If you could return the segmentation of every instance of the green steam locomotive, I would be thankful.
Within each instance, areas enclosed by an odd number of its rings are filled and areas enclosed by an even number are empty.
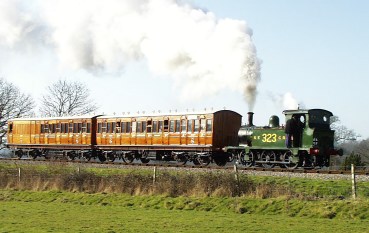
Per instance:
[[[338,150],[334,148],[334,131],[330,127],[330,117],[334,115],[329,111],[322,109],[310,109],[306,110],[300,109],[295,110],[287,110],[283,111],[285,118],[285,124],[280,125],[279,118],[274,115],[270,117],[268,125],[260,127],[253,125],[253,112],[248,112],[248,125],[242,125],[238,133],[238,138],[239,142],[238,146],[229,146],[224,148],[224,151],[231,154],[238,159],[238,163],[248,167],[255,166],[261,166],[266,168],[270,168],[276,165],[287,168],[292,169],[299,167],[307,168],[329,166],[331,155],[342,155],[342,150]]]

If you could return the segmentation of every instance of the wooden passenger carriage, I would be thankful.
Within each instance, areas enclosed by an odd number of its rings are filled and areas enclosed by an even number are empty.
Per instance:
[[[224,146],[237,144],[237,134],[241,124],[241,115],[235,112],[227,110],[211,112],[173,113],[164,115],[160,114],[109,116],[101,116],[97,118],[97,142],[96,147],[100,152],[104,153],[109,160],[113,160],[120,156],[129,161],[135,158],[141,158],[142,161],[147,161],[148,157],[157,159],[176,160],[183,162],[189,160],[193,161],[201,158],[208,160],[216,156],[216,153],[221,153]]]
[[[20,157],[26,153],[34,157],[42,155],[49,151],[61,152],[72,159],[78,156],[86,158],[97,157],[102,161],[107,159],[111,161],[117,158],[121,158],[128,162],[132,162],[135,158],[147,163],[148,158],[171,160],[176,160],[182,162],[191,161],[203,163],[208,163],[213,159],[218,163],[223,164],[226,160],[226,154],[222,153],[222,148],[231,145],[237,145],[238,141],[237,135],[241,124],[241,115],[228,109],[212,112],[196,112],[161,114],[80,117],[39,118],[15,119],[8,121],[8,147],[13,148]]]
[[[20,158],[23,154],[27,154],[33,157],[41,156],[45,152],[51,151],[74,152],[90,152],[96,143],[96,117],[84,116],[86,117],[70,117],[36,118],[22,118],[12,119],[8,121],[7,146],[15,151]]]

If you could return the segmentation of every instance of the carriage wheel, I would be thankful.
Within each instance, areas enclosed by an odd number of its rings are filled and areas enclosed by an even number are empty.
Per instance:
[[[140,158],[140,161],[145,164],[149,162],[151,160],[147,158]]]
[[[178,155],[174,155],[174,157],[177,163],[181,165],[185,165],[188,159],[187,158],[186,154],[180,154]]]
[[[102,154],[100,154],[102,153],[98,154],[98,156],[97,156],[100,162],[105,162],[106,161],[106,157]]]
[[[16,151],[15,153],[19,160],[20,159],[21,159],[23,155],[23,151],[21,150]]]
[[[115,160],[115,153],[112,152],[107,154],[107,158],[109,162],[114,162]]]
[[[151,160],[147,158],[148,154],[148,152],[146,151],[142,151],[142,155],[141,156],[140,161],[145,164],[149,162]]]
[[[124,153],[124,156],[123,154],[122,158],[124,162],[129,164],[133,162],[134,158],[134,156],[130,153]]]
[[[84,153],[82,156],[82,158],[86,161],[90,161],[91,160],[91,156],[90,153]]]
[[[193,160],[195,161],[193,161],[195,165],[198,165],[205,166],[209,165],[210,161],[211,161],[210,156],[198,156],[198,157]]]
[[[67,152],[67,158],[69,161],[73,161],[74,160],[76,156],[74,152]]]
[[[275,164],[276,156],[274,152],[272,151],[263,151],[261,155],[262,165],[265,168],[273,168]]]

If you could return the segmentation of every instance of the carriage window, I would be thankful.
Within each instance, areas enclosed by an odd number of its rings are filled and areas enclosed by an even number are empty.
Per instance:
[[[107,124],[108,123],[104,122],[103,121],[102,126],[101,132],[104,133],[106,132]]]
[[[106,124],[107,126],[106,132],[109,133],[111,133],[112,128],[112,124],[110,122]]]
[[[169,120],[164,120],[164,132],[168,132],[169,126]]]
[[[176,120],[175,128],[175,132],[180,132],[180,121],[178,120]]]
[[[73,133],[78,133],[78,125],[79,124],[75,123],[74,122]]]
[[[56,132],[59,133],[61,132],[61,125],[63,124],[59,123],[56,125]]]
[[[142,122],[137,122],[136,131],[137,133],[141,133],[142,131]]]
[[[163,121],[159,121],[158,124],[158,128],[159,132],[162,132],[163,128]]]
[[[55,133],[55,124],[50,124],[49,127],[49,132],[51,133]]]
[[[127,132],[127,128],[126,127],[127,122],[121,122],[121,131],[122,133],[126,133]]]
[[[206,130],[207,132],[211,132],[212,130],[212,120],[210,119],[209,118],[206,122]]]
[[[69,123],[69,132],[72,133],[73,131],[73,123]]]
[[[131,132],[131,122],[127,122],[126,125],[126,132],[129,133]]]
[[[198,132],[199,130],[199,120],[194,120],[194,132]]]
[[[49,133],[49,129],[48,124],[41,124],[41,133]]]
[[[86,128],[86,122],[83,122],[82,124],[82,128],[81,132],[84,133],[86,133],[87,129]]]
[[[121,125],[121,132],[124,133],[130,133],[131,131],[131,122],[122,122]]]
[[[181,120],[181,132],[185,132],[186,130],[186,120]]]
[[[201,119],[200,124],[200,131],[205,131],[206,125],[206,120],[205,119]]]
[[[65,123],[62,123],[61,126],[61,133],[66,133],[66,127]]]
[[[169,131],[171,132],[175,132],[175,121],[173,120],[170,121]]]
[[[158,122],[157,121],[153,121],[152,131],[154,132],[158,132],[157,126],[158,128]]]
[[[8,132],[11,133],[12,133],[13,129],[13,124],[9,124],[9,128]]]
[[[120,133],[121,131],[121,123],[120,122],[116,122],[115,133]]]
[[[192,132],[192,130],[193,120],[188,120],[187,123],[187,132]]]
[[[98,133],[102,133],[102,123],[98,123],[98,131],[97,129]]]
[[[87,133],[90,133],[91,131],[91,123],[87,123]]]
[[[146,128],[147,124],[146,121],[143,121],[142,124],[142,132],[146,132]]]
[[[147,122],[147,132],[150,133],[152,132],[152,122],[153,121],[149,120]]]

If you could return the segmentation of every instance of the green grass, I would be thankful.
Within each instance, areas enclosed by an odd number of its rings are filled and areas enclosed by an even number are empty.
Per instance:
[[[0,193],[0,232],[336,232],[367,232],[368,220],[362,220],[363,215],[353,216],[352,209],[365,208],[365,213],[369,205],[369,202],[353,202],[341,201],[343,204],[316,201],[306,206],[307,202],[302,202],[284,199],[270,199],[226,198],[197,198],[181,197],[173,198],[161,196],[134,196],[118,194],[95,194],[60,192],[2,191]],[[325,214],[324,211],[328,212],[337,211],[336,215]]]

